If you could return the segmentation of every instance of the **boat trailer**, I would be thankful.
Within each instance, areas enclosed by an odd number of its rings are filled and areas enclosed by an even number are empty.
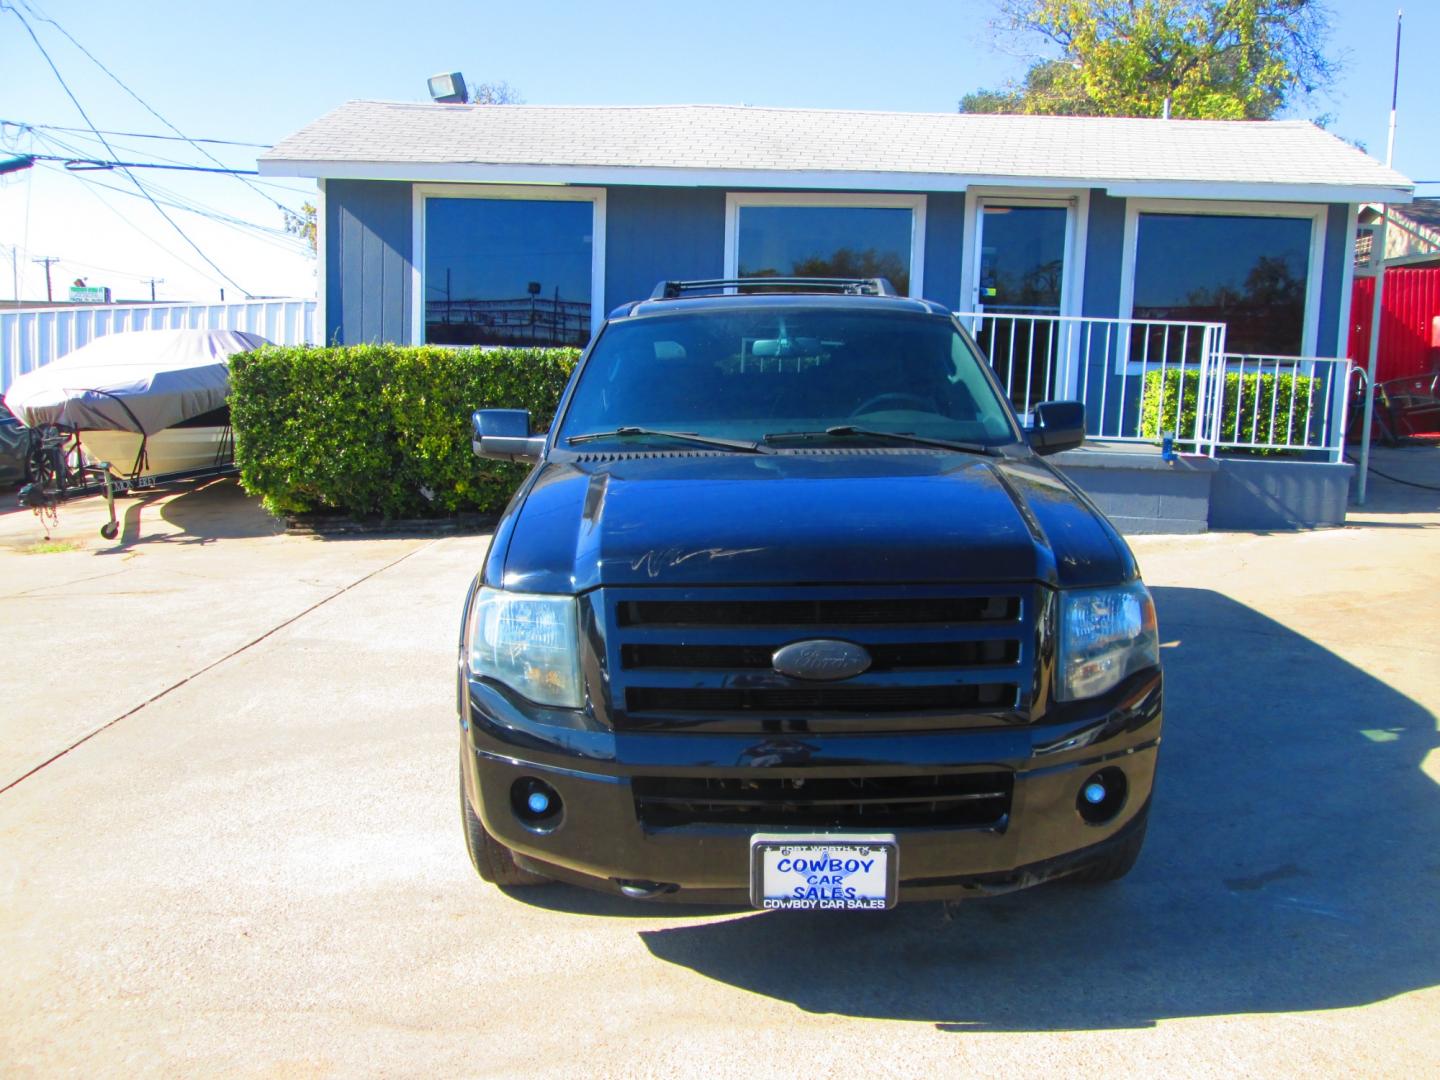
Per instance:
[[[238,472],[233,457],[233,436],[227,440],[229,456],[211,466],[160,474],[142,473],[143,451],[130,474],[122,476],[114,474],[110,461],[87,461],[77,430],[59,425],[48,425],[32,430],[26,483],[16,493],[20,505],[32,510],[41,521],[47,532],[58,522],[59,505],[72,499],[104,493],[109,520],[98,530],[102,538],[113,541],[119,534],[119,523],[115,508],[116,496],[159,488],[175,483],[228,476]]]

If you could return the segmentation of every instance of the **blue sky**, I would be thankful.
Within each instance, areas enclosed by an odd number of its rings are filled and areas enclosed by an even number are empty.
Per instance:
[[[902,5],[731,0],[727,4],[625,3],[395,3],[391,0],[218,3],[201,0],[98,4],[91,0],[2,0],[57,21],[160,113],[190,136],[270,143],[350,98],[422,100],[427,75],[457,68],[473,80],[508,80],[530,104],[710,102],[951,112],[962,93],[1021,75],[1029,62],[1022,42],[998,47],[988,27],[996,12],[990,0],[914,0]],[[125,296],[148,296],[150,276],[160,298],[216,299],[224,281],[139,197],[97,186],[126,187],[122,175],[99,173],[80,179],[51,167],[0,177],[0,297],[11,296],[10,250],[17,247],[23,297],[44,297],[44,276],[32,258],[57,255],[56,289],[80,274]],[[1334,46],[1349,55],[1336,93],[1308,111],[1334,113],[1333,130],[1384,157],[1394,10],[1373,0],[1335,0]],[[1440,94],[1440,68],[1426,55],[1440,39],[1440,2],[1424,0],[1407,13],[1395,166],[1414,179],[1440,179],[1440,143],[1432,109]],[[171,208],[171,216],[224,272],[254,294],[299,294],[313,290],[312,267],[291,241]],[[76,127],[84,124],[13,14],[0,9],[0,120]],[[101,128],[149,133],[166,130],[52,27],[27,15],[90,118]],[[309,184],[292,180],[255,192],[231,178],[141,173],[178,198],[274,230],[283,220],[273,200],[297,206]],[[115,149],[129,160],[196,159],[187,146],[116,138]],[[233,167],[253,167],[253,148],[210,146],[210,150]],[[6,127],[5,149],[30,149],[29,138]],[[105,156],[81,135],[53,132],[48,135]],[[36,152],[65,152],[36,144]]]

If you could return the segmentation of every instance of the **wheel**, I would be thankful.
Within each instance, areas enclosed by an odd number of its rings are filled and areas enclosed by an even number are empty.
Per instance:
[[[1148,825],[1148,806],[1143,812],[1133,830],[1121,844],[1115,847],[1101,860],[1068,877],[1071,882],[1085,884],[1101,884],[1116,881],[1126,876],[1134,866],[1142,850]]]
[[[460,799],[462,820],[467,848],[473,866],[482,880],[498,885],[512,887],[533,886],[549,884],[552,879],[523,869],[516,865],[512,852],[489,834],[470,806],[465,789],[463,758],[460,767]]]
[[[109,540],[115,539],[119,531],[118,523],[114,522],[108,522],[100,527],[100,534],[104,539]]]

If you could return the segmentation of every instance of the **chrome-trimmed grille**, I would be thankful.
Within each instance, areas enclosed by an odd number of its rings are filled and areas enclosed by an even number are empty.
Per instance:
[[[600,590],[598,601],[605,623],[609,717],[616,728],[656,730],[690,727],[734,731],[801,730],[896,730],[967,726],[1023,718],[1031,699],[1034,666],[1036,590],[1031,584],[1009,586],[926,586],[686,588],[611,587]],[[870,667],[856,676],[831,682],[793,678],[773,669],[772,654],[786,644],[817,639],[837,639],[862,646],[870,655]]]

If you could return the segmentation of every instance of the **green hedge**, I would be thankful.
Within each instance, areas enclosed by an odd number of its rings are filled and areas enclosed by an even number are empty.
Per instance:
[[[1284,373],[1227,373],[1226,374],[1221,423],[1221,443],[1228,441],[1289,443],[1294,446],[1304,446],[1307,417],[1314,412],[1310,425],[1312,440],[1326,421],[1323,412],[1326,402],[1322,378]],[[1164,432],[1174,432],[1178,441],[1194,439],[1200,374],[1193,371],[1181,371],[1149,372],[1144,376],[1141,416],[1141,435],[1159,442]],[[1252,440],[1251,427],[1258,404],[1259,420]],[[1237,421],[1241,425],[1240,438],[1236,439]],[[1292,399],[1295,405],[1293,418],[1290,413]]]
[[[571,349],[411,347],[383,344],[323,347],[265,347],[231,359],[230,404],[241,483],[275,513],[338,511],[357,516],[410,517],[500,510],[525,474],[525,466],[481,461],[472,453],[469,417],[475,408],[494,407],[528,408],[541,431],[549,423],[579,351]]]

